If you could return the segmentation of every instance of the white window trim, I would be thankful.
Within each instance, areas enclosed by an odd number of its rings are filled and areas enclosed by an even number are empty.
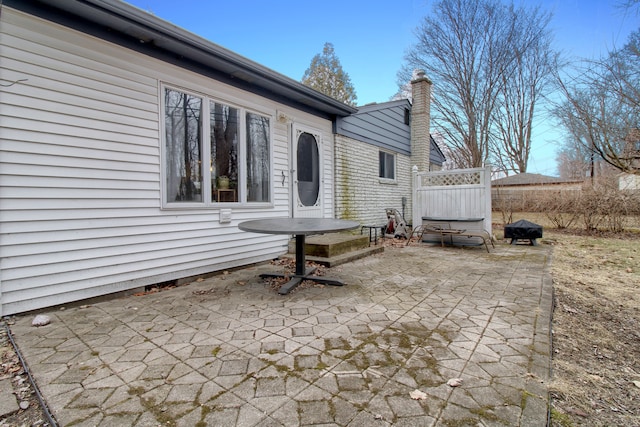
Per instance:
[[[392,152],[380,149],[379,148],[378,155],[378,175],[379,183],[382,184],[397,184],[397,153]],[[380,161],[379,156],[380,156],[379,152],[382,152],[392,156],[393,158],[394,174],[394,178],[388,178],[380,177],[379,175]]]
[[[217,210],[236,207],[249,208],[273,208],[275,204],[274,197],[275,184],[273,176],[274,164],[274,138],[275,110],[267,112],[258,108],[253,103],[248,102],[243,106],[228,100],[218,94],[209,94],[192,90],[179,85],[162,82],[159,86],[159,115],[160,133],[159,137],[160,147],[160,172],[161,210]],[[210,175],[204,171],[203,176],[210,176],[205,181],[204,190],[202,194],[203,202],[167,202],[166,173],[166,163],[167,155],[166,151],[165,110],[165,93],[167,89],[179,91],[202,99],[202,116],[207,118],[202,130],[203,150],[202,165],[209,165],[211,159],[210,140],[210,101],[218,102],[239,110],[239,126],[238,169],[239,178],[238,183],[238,202],[212,202]],[[269,119],[269,168],[271,175],[269,182],[270,202],[246,202],[246,137],[246,113],[261,115]]]

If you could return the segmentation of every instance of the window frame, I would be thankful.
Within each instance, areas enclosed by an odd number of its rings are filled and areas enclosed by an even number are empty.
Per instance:
[[[267,208],[274,206],[274,195],[275,183],[273,178],[274,162],[274,137],[275,111],[267,112],[259,106],[249,102],[231,101],[227,98],[218,94],[204,93],[168,83],[160,83],[159,88],[160,147],[161,209],[173,210],[182,209],[221,209],[230,207]],[[192,201],[178,202],[168,201],[167,174],[167,162],[169,158],[167,151],[166,128],[166,90],[176,91],[202,99],[202,121],[200,130],[202,135],[202,155],[201,164],[203,180],[201,193],[202,201]],[[211,160],[211,102],[222,104],[238,110],[238,176],[236,202],[220,202],[212,200],[212,180],[210,170]],[[269,201],[247,202],[247,129],[247,117],[249,113],[258,115],[267,118],[269,127],[268,135]]]
[[[397,175],[396,170],[397,172],[397,157],[396,153],[394,153],[382,150],[379,150],[378,159],[379,160],[378,165],[378,177],[380,181],[384,183],[395,183]],[[387,162],[390,156],[392,161],[393,169],[393,177],[382,176],[381,173],[382,165],[381,163],[383,155],[385,159],[385,167],[387,164]]]

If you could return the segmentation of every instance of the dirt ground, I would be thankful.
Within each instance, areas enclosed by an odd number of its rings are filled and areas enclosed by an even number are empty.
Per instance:
[[[13,413],[0,419],[0,426],[14,427],[21,426],[45,427],[50,425],[47,421],[48,419],[40,404],[34,389],[32,388],[25,370],[9,339],[4,325],[0,325],[0,380],[11,380],[13,388],[13,392],[24,407]]]
[[[561,427],[580,426],[621,426],[640,427],[640,232],[621,235],[592,234],[588,235],[575,230],[564,232],[553,230],[542,218],[526,214],[513,219],[524,218],[544,226],[544,237],[539,244],[553,246],[552,268],[555,296],[555,308],[553,318],[553,377],[550,385],[552,425]],[[48,425],[33,391],[28,386],[23,368],[2,327],[0,331],[0,354],[2,358],[1,378],[11,378],[14,385],[14,392],[24,400],[29,401],[29,407],[1,420],[0,426],[44,426]],[[497,224],[493,231],[501,238],[502,224]]]

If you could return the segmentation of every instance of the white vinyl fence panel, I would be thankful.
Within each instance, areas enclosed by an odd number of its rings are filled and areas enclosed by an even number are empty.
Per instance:
[[[414,170],[414,199],[412,218],[414,227],[422,224],[424,218],[438,218],[449,219],[453,221],[460,221],[466,219],[479,219],[478,226],[491,234],[491,167],[482,168],[464,169],[430,172],[418,172]]]

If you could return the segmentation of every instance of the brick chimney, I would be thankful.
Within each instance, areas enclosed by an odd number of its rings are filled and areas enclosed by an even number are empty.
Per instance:
[[[430,107],[431,87],[432,83],[425,75],[425,70],[416,70],[416,78],[411,82],[413,102],[412,101],[411,122],[411,164],[417,166],[419,171],[429,171],[430,159]]]

